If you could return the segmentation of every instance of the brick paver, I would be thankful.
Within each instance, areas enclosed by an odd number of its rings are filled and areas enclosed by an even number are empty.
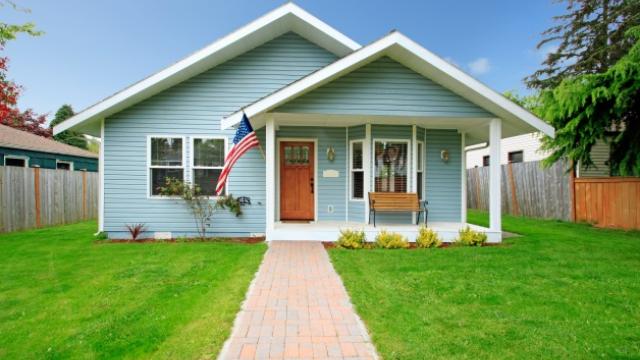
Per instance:
[[[328,256],[320,242],[308,242],[276,241],[270,243],[270,247],[250,288],[246,299],[235,321],[232,334],[225,344],[219,358],[226,359],[377,359],[377,355],[364,326],[354,310],[341,280],[330,263]]]

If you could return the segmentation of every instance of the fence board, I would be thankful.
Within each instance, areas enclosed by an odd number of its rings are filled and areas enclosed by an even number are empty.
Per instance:
[[[10,167],[0,167],[0,232],[7,232],[37,227],[37,221],[39,217],[41,226],[46,226],[64,224],[96,218],[98,213],[98,173],[45,169]],[[39,209],[36,202],[36,195],[39,199]],[[84,176],[87,181],[82,181]]]
[[[510,214],[531,217],[571,220],[571,199],[570,176],[565,170],[567,168],[565,163],[560,162],[549,168],[542,169],[539,162],[526,162],[503,165],[501,171],[502,212]],[[488,210],[489,198],[489,167],[479,167],[467,170],[467,200],[469,208]]]

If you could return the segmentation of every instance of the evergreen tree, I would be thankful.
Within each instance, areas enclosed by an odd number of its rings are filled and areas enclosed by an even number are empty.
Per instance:
[[[80,133],[72,131],[64,131],[54,136],[54,139],[61,142],[74,146],[85,149],[87,149],[87,141],[85,137]],[[54,118],[50,124],[51,128],[59,124],[65,120],[71,117],[75,114],[71,105],[63,104],[57,111]]]
[[[545,47],[558,47],[549,53],[543,63],[543,67],[525,79],[529,88],[548,89],[558,86],[565,77],[605,72],[623,56],[627,53],[633,44],[632,40],[624,35],[626,31],[640,24],[640,0],[566,0],[567,6],[567,13],[553,18],[558,24],[543,32],[543,40],[537,45],[538,49]]]

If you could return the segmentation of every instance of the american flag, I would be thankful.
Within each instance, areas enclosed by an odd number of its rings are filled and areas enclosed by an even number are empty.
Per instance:
[[[245,113],[233,138],[233,146],[225,158],[225,162],[217,183],[216,190],[216,194],[220,195],[223,190],[229,174],[233,166],[238,159],[251,148],[259,146],[259,141]]]

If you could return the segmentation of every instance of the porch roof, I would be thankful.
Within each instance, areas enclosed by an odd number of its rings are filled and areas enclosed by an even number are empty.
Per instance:
[[[274,116],[273,111],[295,99],[354,71],[382,57],[387,56],[412,70],[450,90],[497,117],[503,119],[503,138],[538,131],[553,137],[555,131],[550,125],[446,61],[432,53],[399,32],[395,31],[386,36],[263,98],[239,110],[222,120],[221,127],[225,129],[236,125],[245,113],[252,121],[255,128],[263,126],[268,116]],[[461,118],[422,116],[373,117],[366,114],[359,117],[352,114],[343,116],[323,114],[306,114],[309,120],[325,121],[325,126],[334,119],[340,119],[339,123],[345,124],[345,120],[355,123],[365,120],[372,123],[390,121],[395,117],[395,123],[412,124],[440,127],[457,128],[470,134],[475,143],[487,141],[489,132],[485,129],[490,119],[475,117]],[[275,113],[276,119],[285,119],[286,115]],[[299,118],[305,114],[294,114]],[[313,121],[312,125],[323,125]],[[443,124],[443,119],[449,123]]]

